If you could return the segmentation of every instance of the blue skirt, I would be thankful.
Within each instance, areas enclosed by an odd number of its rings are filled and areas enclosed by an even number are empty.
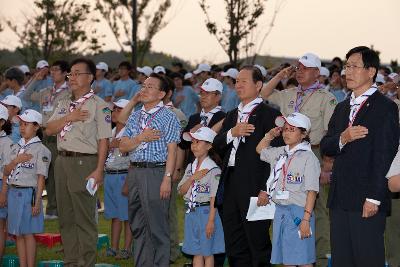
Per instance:
[[[296,217],[302,219],[304,214],[304,208],[296,205],[276,205],[276,209],[273,222],[273,237],[272,244],[271,263],[274,264],[295,265],[313,264],[316,260],[315,237],[315,215],[313,214],[310,220],[310,225],[312,233],[311,237],[301,240],[298,233],[299,227],[293,222]]]
[[[106,174],[104,180],[105,178],[104,185],[104,217],[107,219],[118,219],[121,221],[128,221],[128,198],[121,193],[127,174],[127,173],[123,174]]]
[[[6,219],[7,217],[7,205],[6,207],[0,208],[0,219]],[[4,180],[0,179],[0,190],[2,187],[3,181]]]
[[[44,219],[43,208],[42,206],[39,214],[35,216],[32,216],[32,198],[33,188],[19,188],[9,187],[8,196],[8,233],[10,234],[19,236],[20,235],[40,233],[44,232]]]
[[[197,255],[208,256],[225,252],[224,236],[223,231],[221,220],[217,210],[216,212],[214,226],[214,233],[209,240],[207,239],[206,232],[206,227],[208,220],[210,210],[210,206],[202,206],[196,208],[194,212],[186,213],[185,217],[184,230],[184,238],[182,250],[185,253],[191,255]]]

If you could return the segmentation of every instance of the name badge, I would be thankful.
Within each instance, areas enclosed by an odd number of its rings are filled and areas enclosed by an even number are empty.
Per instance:
[[[278,190],[276,193],[276,199],[281,200],[285,200],[289,199],[289,191],[285,190],[286,191]]]

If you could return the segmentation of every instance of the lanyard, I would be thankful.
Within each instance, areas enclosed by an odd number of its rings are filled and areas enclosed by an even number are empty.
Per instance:
[[[139,121],[140,128],[142,131],[147,128],[148,128],[148,127],[154,119],[157,114],[165,107],[163,106],[164,107],[160,107],[157,111],[152,114],[150,118],[146,123],[145,127],[143,129],[141,124],[142,118],[142,113],[140,114]]]
[[[288,170],[292,160],[297,152],[297,151],[295,152],[294,153],[289,160],[288,164],[287,165],[283,164],[282,169],[283,174],[282,185],[282,191],[285,191],[285,183]]]
[[[306,95],[305,94],[305,91],[299,92],[297,92],[296,101],[295,112],[300,112],[300,111],[305,105],[312,96],[318,89],[319,88],[315,88],[303,103],[303,101],[299,102],[299,96],[302,94]],[[297,104],[298,101],[299,103]]]
[[[354,114],[349,122],[348,126],[351,127],[353,124],[356,117],[358,113],[361,109],[368,99],[369,95],[361,104],[357,110]]]

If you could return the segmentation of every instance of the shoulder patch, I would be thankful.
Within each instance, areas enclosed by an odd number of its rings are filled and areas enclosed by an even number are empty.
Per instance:
[[[49,162],[49,158],[47,156],[43,156],[42,159],[42,161],[46,163]]]
[[[105,113],[110,113],[111,111],[109,107],[106,107],[102,109],[102,112]]]
[[[331,99],[329,102],[330,105],[333,106],[337,104],[337,103],[336,99]]]
[[[111,117],[108,113],[105,117],[105,121],[108,123],[111,123]]]

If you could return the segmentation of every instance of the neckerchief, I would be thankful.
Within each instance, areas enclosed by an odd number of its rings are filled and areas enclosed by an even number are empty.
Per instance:
[[[271,169],[269,177],[266,184],[267,188],[267,192],[270,198],[272,198],[273,191],[277,188],[276,187],[283,166],[288,158],[294,156],[296,152],[303,151],[311,151],[311,147],[310,143],[306,142],[302,142],[290,150],[288,145],[285,146],[284,151],[283,153],[279,155],[278,159],[274,167],[272,168]],[[283,177],[284,180],[287,177]]]
[[[89,99],[94,95],[94,91],[92,90],[91,90],[86,94],[82,96],[82,97],[77,100],[70,103],[69,109],[70,113],[74,111],[77,107],[79,105],[81,106]],[[63,128],[60,133],[60,137],[63,138],[64,138],[65,134],[71,130],[72,128],[72,122],[68,122]]]
[[[208,112],[205,112],[203,108],[201,111],[200,116],[201,121],[200,123],[205,127],[207,127],[208,124],[211,120],[214,114],[222,110],[222,107],[220,106],[218,106]]]
[[[41,142],[40,138],[36,136],[35,136],[26,143],[24,138],[21,138],[18,143],[18,144],[20,147],[18,151],[17,156],[25,152],[28,146],[32,145],[32,144]],[[8,177],[8,183],[10,183],[10,181],[16,181],[18,180],[18,176],[20,172],[20,170],[22,163],[18,163],[14,169],[13,169]],[[13,177],[14,175],[14,179]]]

